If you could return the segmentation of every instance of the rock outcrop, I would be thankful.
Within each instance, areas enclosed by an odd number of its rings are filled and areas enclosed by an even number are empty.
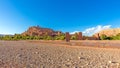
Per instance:
[[[120,28],[116,28],[112,29],[109,29],[103,30],[93,35],[96,36],[99,34],[99,36],[103,35],[103,34],[107,36],[114,36],[120,33]]]
[[[28,36],[26,35],[31,36],[45,36],[46,35],[51,36],[55,35],[54,36],[61,34],[61,32],[59,31],[55,31],[51,29],[47,28],[43,28],[38,26],[32,26],[34,27],[29,27],[28,30],[22,33],[23,36]]]

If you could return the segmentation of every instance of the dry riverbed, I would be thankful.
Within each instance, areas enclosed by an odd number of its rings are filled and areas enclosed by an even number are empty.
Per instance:
[[[120,68],[120,49],[118,48],[112,48],[111,46],[115,45],[120,45],[119,41],[72,41],[69,43],[67,43],[63,41],[0,41],[0,68]],[[108,46],[110,45],[111,48],[107,48],[103,46]],[[95,45],[99,47],[94,47]],[[87,45],[89,46],[86,46]]]

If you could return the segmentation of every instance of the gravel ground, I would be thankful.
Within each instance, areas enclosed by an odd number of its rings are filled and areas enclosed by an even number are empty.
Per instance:
[[[104,48],[80,46],[73,46],[74,45],[78,45],[72,42],[73,43],[57,42],[55,43],[50,41],[46,42],[40,41],[35,42],[29,41],[0,41],[0,68],[120,68],[120,49],[116,48]],[[81,44],[84,44],[92,41],[88,41],[83,43]],[[97,41],[96,45],[101,43],[99,43]],[[110,44],[110,41],[107,45],[109,44],[111,45],[113,42]],[[70,45],[68,44],[72,44],[72,47],[71,45]],[[118,45],[120,45],[119,42]],[[79,43],[78,41],[77,43]]]

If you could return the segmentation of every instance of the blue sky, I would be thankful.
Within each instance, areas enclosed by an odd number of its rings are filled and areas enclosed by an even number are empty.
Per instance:
[[[60,30],[64,32],[84,31],[91,28],[99,26],[101,26],[102,29],[102,27],[111,25],[110,28],[116,28],[120,27],[120,1],[118,0],[0,0],[0,34],[8,34],[21,33],[25,31],[29,26],[33,26],[38,25],[44,27],[51,28],[55,30]]]

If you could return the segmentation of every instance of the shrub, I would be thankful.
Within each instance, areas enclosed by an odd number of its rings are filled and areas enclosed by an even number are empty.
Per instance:
[[[107,36],[104,34],[100,36],[101,41],[102,40],[106,40]]]
[[[73,40],[77,40],[77,37],[75,36],[71,36],[71,38],[69,39]]]

